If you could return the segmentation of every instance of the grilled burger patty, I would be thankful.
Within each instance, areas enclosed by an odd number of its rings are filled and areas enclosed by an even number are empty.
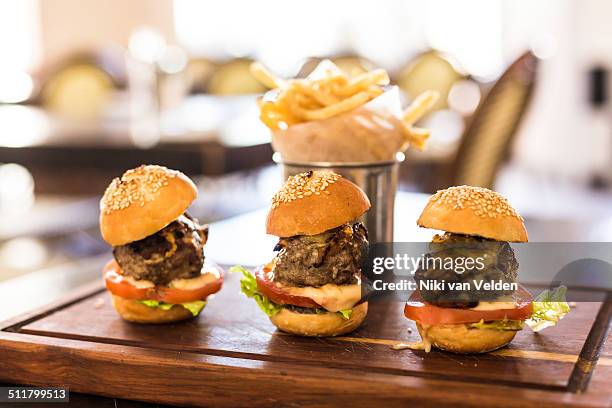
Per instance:
[[[368,250],[367,232],[362,222],[361,223],[347,224],[314,236],[298,236],[280,239],[275,249],[280,251],[275,259],[274,276],[274,281],[287,285],[300,287],[309,286],[318,287],[330,283],[341,285],[358,283],[356,275],[360,273],[362,260]]]
[[[124,274],[139,280],[148,280],[157,285],[165,285],[174,279],[181,278],[191,278],[196,277],[200,274],[204,262],[203,247],[206,242],[208,234],[208,225],[202,226],[194,219],[185,214],[158,232],[141,240],[113,248],[113,253]]]
[[[516,282],[517,277],[518,263],[514,253],[508,242],[496,241],[474,236],[448,233],[442,236],[436,236],[430,245],[430,252],[425,257],[449,258],[483,258],[484,267],[481,271],[476,268],[467,270],[461,274],[449,269],[440,268],[436,265],[425,263],[430,269],[419,268],[415,274],[415,280],[433,280],[446,282],[445,290],[421,290],[422,297],[430,303],[443,307],[466,308],[477,306],[479,300],[493,300],[503,295],[508,295],[512,291],[498,291],[478,290],[474,287],[473,280],[491,281],[492,280],[510,283]],[[469,282],[472,290],[450,290],[448,282]]]

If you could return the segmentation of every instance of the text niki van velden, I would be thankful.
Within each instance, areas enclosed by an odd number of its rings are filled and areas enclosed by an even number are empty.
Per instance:
[[[485,268],[484,257],[436,257],[421,255],[416,257],[405,254],[397,254],[392,257],[374,257],[372,263],[372,273],[380,275],[387,271],[392,271],[397,275],[409,275],[413,276],[418,269],[432,269],[452,271],[460,275],[469,270],[476,270],[481,271]],[[402,279],[392,282],[388,282],[381,279],[375,279],[372,283],[374,290],[379,291],[395,290],[400,291],[413,291],[417,289],[430,291],[434,290],[469,291],[474,289],[479,291],[483,290],[488,291],[511,290],[518,290],[518,283],[499,280],[489,280],[475,279],[471,281],[455,282],[447,282],[443,280],[422,280],[416,281],[409,279]]]

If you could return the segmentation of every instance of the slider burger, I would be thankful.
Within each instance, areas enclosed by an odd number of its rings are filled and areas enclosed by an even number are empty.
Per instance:
[[[100,203],[100,230],[105,241],[113,246],[113,259],[104,267],[104,278],[107,289],[111,292],[113,305],[121,317],[128,321],[143,323],[163,323],[179,321],[197,316],[204,307],[208,296],[219,291],[223,283],[222,270],[204,257],[203,248],[208,236],[208,226],[202,226],[185,212],[197,195],[197,189],[191,180],[182,173],[159,166],[148,165],[127,171],[119,178],[115,178],[108,187]]]
[[[463,260],[453,265],[463,265],[460,271],[442,267],[440,262],[425,262],[415,273],[417,288],[405,306],[405,316],[415,321],[423,341],[419,346],[427,351],[433,346],[445,350],[460,353],[482,353],[491,351],[507,345],[523,327],[525,320],[531,326],[544,327],[553,324],[569,310],[565,302],[534,302],[529,292],[516,283],[518,264],[509,242],[528,242],[528,237],[522,218],[500,194],[487,189],[468,186],[458,186],[439,191],[430,198],[417,223],[422,227],[445,231],[444,235],[436,235],[430,245],[432,252],[426,255],[426,259]],[[444,282],[444,287],[426,284],[430,282]],[[465,268],[465,259],[473,259],[470,268]],[[469,283],[469,287],[460,287],[456,283]],[[486,289],[485,284],[497,282]],[[453,283],[455,290],[449,290]]]
[[[272,261],[252,274],[241,266],[232,268],[243,273],[241,288],[244,294],[254,299],[274,324],[282,331],[303,336],[334,336],[351,332],[364,322],[369,304],[361,298],[361,263],[368,249],[367,232],[363,224],[356,220],[371,207],[368,198],[359,187],[337,174],[327,171],[310,171],[290,177],[282,188],[272,199],[272,206],[267,217],[267,233],[281,237],[274,250],[279,252]]]

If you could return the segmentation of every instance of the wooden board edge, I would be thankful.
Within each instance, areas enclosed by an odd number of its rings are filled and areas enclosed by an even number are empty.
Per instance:
[[[606,338],[606,334],[610,324],[611,308],[608,297],[608,303],[603,302],[593,326],[590,331],[585,344],[575,365],[567,387],[570,392],[581,393],[586,391],[592,371],[597,365],[597,361]],[[103,282],[96,280],[80,287],[60,299],[50,303],[43,307],[17,316],[0,323],[0,331],[15,332],[21,327],[33,321],[37,320],[89,297],[97,294],[104,290]],[[217,354],[197,353],[213,357],[221,358],[242,359],[246,361],[254,361],[241,356],[226,356]],[[410,378],[417,378],[435,381],[453,382],[453,380],[442,378],[432,378],[420,376],[410,376]],[[256,360],[262,363],[268,363],[291,364],[285,361],[277,362],[272,360]],[[118,347],[132,347],[140,348],[140,345],[125,345],[119,344]],[[379,372],[376,374],[396,376],[400,374]],[[85,339],[73,339],[77,341],[99,344]],[[516,385],[508,384],[503,384],[499,386],[517,387]],[[548,392],[553,390],[534,388],[536,390]],[[5,336],[0,332],[0,343]],[[333,369],[348,370],[343,367],[336,367]],[[465,385],[466,382],[455,381]],[[33,340],[32,344],[40,343]],[[116,344],[110,343],[111,346]]]
[[[44,337],[87,342],[99,344],[145,348],[150,351],[158,351],[183,352],[201,355],[235,358],[264,363],[284,363],[302,366],[317,366],[319,363],[296,358],[286,357],[279,358],[278,356],[216,349],[199,349],[191,347],[167,346],[150,346],[146,344],[130,341],[113,340],[96,337],[64,335],[60,336],[49,333],[26,330],[20,330],[19,334],[38,336]],[[442,373],[429,373],[424,371],[396,369],[387,367],[360,367],[355,365],[335,362],[327,367],[345,370],[353,370],[368,374],[375,373],[433,379],[444,381],[453,381],[466,383],[493,384],[522,389],[535,389],[562,392],[567,390],[567,382],[569,375],[563,384],[545,384],[528,382],[515,379],[500,379],[496,380],[473,376],[464,376],[460,378]],[[548,358],[548,362],[574,364],[579,356],[572,356],[576,357],[571,361]],[[511,355],[504,358],[525,358]]]
[[[588,386],[594,370],[597,366],[601,356],[602,351],[606,342],[612,321],[612,295],[608,293],[605,300],[602,302],[593,324],[591,328],[568,381],[568,391],[575,393],[585,392]]]
[[[80,286],[61,298],[42,306],[24,313],[10,318],[0,322],[0,331],[16,331],[20,327],[67,307],[82,300],[97,294],[104,290],[104,283],[100,280],[96,280],[87,284]]]
[[[244,406],[293,405],[314,406],[335,406],[339,403],[370,407],[374,405],[401,406],[412,400],[426,406],[449,404],[465,406],[523,406],[528,403],[542,405],[608,407],[610,395],[606,390],[592,390],[587,394],[580,394],[509,387],[489,384],[479,384],[376,373],[369,374],[367,383],[361,373],[335,368],[299,366],[281,362],[265,362],[236,358],[170,351],[152,351],[138,347],[108,345],[72,340],[64,340],[4,332],[0,336],[0,355],[4,366],[0,374],[0,380],[31,385],[68,386],[72,391],[159,403],[187,405]],[[164,368],[172,370],[172,386],[168,386],[168,377],[158,375]],[[117,376],[118,359],[122,360],[121,375]],[[176,370],[185,366],[188,370]],[[252,394],[256,389],[257,397]]]

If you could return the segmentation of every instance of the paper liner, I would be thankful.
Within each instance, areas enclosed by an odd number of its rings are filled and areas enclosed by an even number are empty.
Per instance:
[[[397,153],[404,150],[407,146],[407,135],[405,127],[401,120],[402,109],[398,90],[395,86],[383,94],[364,105],[352,111],[323,120],[300,123],[292,126],[285,130],[280,130],[272,132],[272,145],[274,150],[281,153],[282,159],[286,161],[298,162],[372,162],[394,160]]]

